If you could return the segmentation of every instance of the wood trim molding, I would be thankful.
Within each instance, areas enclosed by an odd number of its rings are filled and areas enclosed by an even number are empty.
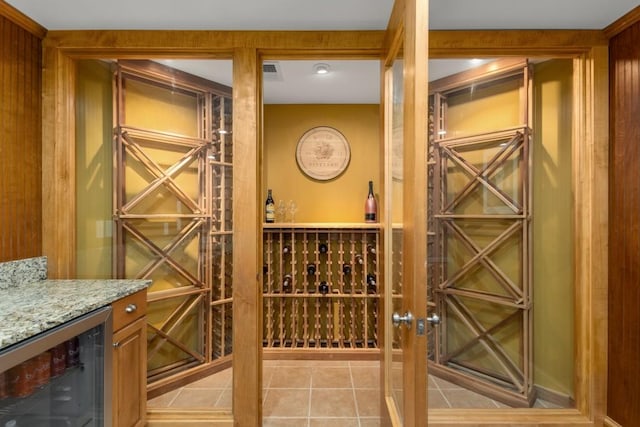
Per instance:
[[[535,385],[536,394],[537,398],[541,399],[559,406],[563,408],[571,408],[575,407],[575,402],[572,397],[541,386]]]
[[[36,22],[3,0],[0,0],[0,16],[3,16],[21,27],[40,39],[44,39],[47,34],[47,29]]]
[[[636,23],[640,21],[640,6],[638,6],[605,28],[604,31],[605,36],[609,39],[615,36]]]
[[[603,421],[603,425],[606,427],[624,427],[609,417],[607,417],[609,416],[605,417]]]
[[[214,410],[208,411],[204,410],[174,409],[152,409],[147,411],[147,418],[146,427],[182,427],[186,426],[191,427],[231,427],[234,425],[232,413],[230,411]]]
[[[396,33],[390,38],[382,31],[222,31],[125,31],[103,30],[67,31],[48,31],[46,39],[49,44],[65,51],[74,58],[95,57],[117,54],[119,58],[139,58],[142,54],[148,57],[173,55],[179,57],[230,57],[234,48],[241,47],[254,47],[263,53],[268,52],[267,59],[274,57],[281,59],[300,57],[345,57],[354,58],[381,57],[385,43],[389,45],[396,43],[402,28],[398,26]],[[582,53],[594,46],[607,46],[608,40],[601,30],[516,30],[494,31],[437,31],[429,31],[429,53],[431,58],[446,57],[466,57],[490,49],[493,55],[523,56],[536,55],[554,55],[567,57]]]
[[[402,46],[404,30],[404,24],[405,0],[396,0],[394,4],[385,34],[384,43],[384,53],[386,65],[391,67],[391,62],[397,55],[399,50]]]
[[[53,279],[75,278],[76,262],[76,200],[75,196],[76,180],[75,155],[75,112],[74,108],[75,92],[75,66],[74,61],[58,49],[44,46],[44,52],[42,86],[43,87],[42,148],[42,254],[48,257],[48,278]]]
[[[240,47],[268,50],[280,57],[307,55],[311,52],[329,57],[343,56],[350,53],[355,56],[380,56],[384,35],[384,31],[201,31],[173,31],[163,30],[159,31],[109,30],[87,30],[85,31],[51,31],[46,35],[49,43],[77,57],[84,57],[89,50],[92,57],[117,54],[119,58],[138,57],[143,54],[148,57],[174,55],[181,57],[208,57],[221,56],[231,57],[233,50]]]
[[[574,228],[575,254],[574,268],[576,329],[575,341],[576,357],[576,408],[591,420],[602,420],[606,409],[607,365],[607,335],[608,309],[607,305],[608,257],[608,150],[609,142],[608,119],[608,48],[604,46],[594,48],[582,58],[574,60],[574,110],[580,114],[574,114],[573,151],[573,176],[575,217]]]
[[[434,409],[429,411],[429,427],[459,426],[480,427],[494,427],[498,425],[502,427],[513,427],[525,425],[530,426],[550,426],[593,427],[593,422],[585,417],[578,411],[574,409],[515,409],[511,410],[497,409],[476,410],[470,409],[457,409],[453,410],[441,409]]]
[[[480,53],[486,53],[489,49],[493,56],[523,56],[552,55],[559,57],[569,57],[584,53],[594,46],[607,46],[608,40],[601,30],[538,30],[470,31],[455,31],[435,30],[429,32],[429,58],[452,58],[471,57]]]

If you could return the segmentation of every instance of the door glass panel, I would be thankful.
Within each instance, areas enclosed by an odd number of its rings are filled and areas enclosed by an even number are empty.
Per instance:
[[[213,374],[208,384],[220,382],[219,396],[206,404],[209,409],[230,408],[230,367],[232,352],[232,265],[233,243],[232,202],[233,156],[231,86],[231,61],[110,61],[87,60],[78,62],[77,94],[78,264],[78,278],[140,278],[153,280],[148,292],[147,320],[149,407],[164,407],[170,402],[178,407],[203,406],[199,399],[166,399],[160,394],[184,384],[186,378],[204,367]]]
[[[567,59],[527,59],[506,58],[486,60],[476,67],[469,60],[464,71],[442,72],[453,65],[465,65],[464,61],[431,60],[429,70],[438,77],[430,79],[429,118],[430,163],[428,173],[434,185],[429,188],[428,290],[430,310],[440,316],[441,324],[430,328],[429,371],[431,375],[429,395],[430,407],[460,407],[493,408],[505,405],[515,407],[573,407],[573,309],[571,170],[572,61]]]
[[[390,275],[391,293],[386,295],[391,297],[391,313],[403,314],[403,285],[402,277],[403,243],[402,239],[403,231],[403,151],[404,140],[403,135],[404,118],[403,113],[404,96],[403,77],[403,59],[395,59],[391,69],[391,85],[390,156],[388,160],[391,178],[389,188],[391,208],[391,232],[388,236],[390,243]],[[400,419],[404,419],[403,412],[403,345],[402,328],[394,326],[391,330],[393,335],[390,379],[391,383],[390,390]]]

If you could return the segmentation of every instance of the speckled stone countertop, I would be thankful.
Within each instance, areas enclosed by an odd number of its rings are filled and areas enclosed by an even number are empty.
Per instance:
[[[150,285],[150,281],[146,280],[40,280],[32,282],[25,282],[0,290],[0,350],[52,328],[101,307],[108,305],[121,298],[146,288]]]

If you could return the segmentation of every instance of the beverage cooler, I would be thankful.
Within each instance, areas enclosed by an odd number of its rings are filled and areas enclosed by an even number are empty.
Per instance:
[[[0,351],[0,427],[111,426],[111,346],[112,336],[111,307],[104,307],[6,348]]]

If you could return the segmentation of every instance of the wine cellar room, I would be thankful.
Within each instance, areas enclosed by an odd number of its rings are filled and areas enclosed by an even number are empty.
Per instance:
[[[428,313],[439,320],[427,326],[430,408],[574,407],[573,207],[571,203],[572,59],[486,58],[482,60],[430,60],[428,171],[427,241]],[[232,60],[78,60],[76,83],[77,277],[82,278],[152,278],[148,294],[148,409],[202,408],[230,411],[233,355],[232,329],[234,224],[233,176],[245,171],[234,170]],[[380,313],[386,295],[400,302],[402,293],[400,222],[402,207],[401,123],[393,131],[385,148],[382,121],[379,60],[320,60],[265,60],[263,66],[261,174],[262,214],[262,300],[264,417],[296,417],[272,403],[276,395],[293,397],[303,389],[307,399],[352,394],[355,416],[377,418],[383,325]],[[370,181],[377,205],[373,221],[367,203]],[[266,219],[268,189],[273,199],[273,221]],[[351,413],[335,408],[336,417]],[[391,333],[394,347],[401,334]],[[313,415],[313,401],[305,413]]]

